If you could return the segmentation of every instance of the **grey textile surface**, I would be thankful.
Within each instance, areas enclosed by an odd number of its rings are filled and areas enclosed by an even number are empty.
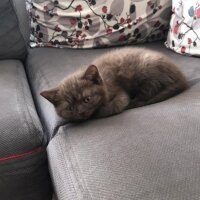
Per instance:
[[[25,43],[25,44],[28,48],[29,44],[30,31],[29,24],[29,18],[28,14],[26,10],[26,0],[10,0],[13,2],[13,6],[18,19],[19,24],[19,28],[24,39]]]
[[[4,60],[0,62],[0,89],[1,93],[0,98],[0,199],[5,200],[50,200],[52,194],[51,183],[48,168],[47,158],[45,149],[46,141],[45,137],[42,131],[41,125],[35,109],[25,74],[24,67],[20,61],[16,60]]]
[[[14,60],[6,60],[4,61],[0,61],[0,89],[1,93],[0,98],[0,145],[0,158],[9,156],[25,152],[41,146],[45,145],[45,140],[44,135],[42,131],[41,125],[37,115],[35,109],[27,81],[23,66],[20,61]]]
[[[200,67],[198,64],[198,59],[178,56],[173,53],[169,53],[171,57],[176,58],[179,63],[184,64],[183,68],[190,82],[191,88],[177,96],[165,101],[156,104],[130,110],[118,115],[108,118],[89,121],[74,125],[60,127],[57,134],[49,143],[47,150],[51,174],[55,190],[59,200],[135,200],[199,200],[200,194],[200,133]]]
[[[11,0],[1,0],[0,3],[0,53],[0,59],[24,59],[26,55],[26,52],[25,41],[22,34],[20,29],[19,24],[18,18],[15,12],[15,9]]]
[[[52,200],[52,187],[48,167],[46,152],[46,149],[39,152],[22,158],[4,161],[0,161],[0,199],[3,200]]]
[[[28,75],[37,106],[38,111],[46,130],[49,134],[50,139],[58,130],[59,126],[66,123],[57,117],[53,107],[50,103],[39,95],[40,92],[44,90],[55,86],[59,81],[82,65],[86,65],[90,63],[94,58],[107,51],[109,51],[112,49],[95,49],[87,50],[65,49],[40,48],[30,49],[27,60],[27,64],[26,64]],[[191,81],[195,81],[197,75],[195,70],[199,68],[199,59],[196,58],[186,57],[176,54],[169,50],[165,48],[162,42],[145,44],[146,47],[160,51],[170,56],[170,58],[176,61],[180,64],[182,69],[191,80]]]

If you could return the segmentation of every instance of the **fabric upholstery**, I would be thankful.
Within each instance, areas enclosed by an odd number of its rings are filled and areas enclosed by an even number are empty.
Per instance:
[[[0,39],[0,59],[11,59],[9,58],[16,59],[24,59],[26,54],[25,40],[24,39],[20,30],[18,18],[15,12],[15,10],[13,4],[11,0],[1,0],[0,3]]]
[[[20,61],[16,60],[5,60],[0,62],[0,89],[1,93],[0,98],[0,169],[0,199],[7,200],[24,200],[28,199],[39,200],[49,200],[51,195],[51,184],[48,169],[45,146],[46,144],[46,138],[43,133],[41,125],[37,115],[25,74],[24,67]]]
[[[1,114],[0,117],[0,133],[1,138],[0,153],[0,157],[4,157],[30,150],[41,145],[45,144],[44,135],[43,136],[41,125],[37,116],[28,85],[23,66],[19,61],[8,60],[4,61],[0,61],[0,86],[1,90],[0,101],[1,102],[0,107]]]
[[[13,2],[13,6],[18,19],[19,25],[20,30],[25,41],[25,44],[28,49],[29,43],[29,38],[30,32],[29,21],[28,14],[26,8],[26,0],[10,0]]]
[[[173,13],[170,24],[170,27],[166,44],[169,48],[181,54],[187,54],[196,56],[200,56],[200,21],[199,22],[200,16],[200,0],[194,1],[183,0],[181,1],[173,0]]]
[[[52,187],[48,169],[48,165],[47,161],[46,150],[42,148],[42,150],[34,154],[21,158],[4,161],[0,161],[0,196],[2,200],[51,200],[52,196]]]
[[[152,41],[159,40],[166,36],[166,31],[167,33],[170,18],[171,8],[171,1],[162,0],[156,1],[149,1],[141,0],[137,1],[117,0],[89,0],[76,1],[72,0],[60,1],[45,0],[41,1],[35,0],[27,0],[27,8],[30,17],[31,27],[30,43],[31,47],[40,46],[64,47],[75,48],[88,48],[120,45],[130,43],[139,43],[147,41]]]
[[[52,105],[46,100],[39,95],[40,92],[46,89],[52,88],[67,75],[71,73],[83,65],[88,65],[93,59],[97,57],[101,54],[112,49],[97,49],[85,50],[63,49],[41,48],[30,49],[27,61],[27,69],[28,75],[35,99],[39,114],[45,127],[47,132],[50,134],[49,137],[50,138],[55,134],[59,126],[67,123],[59,118],[56,114]],[[196,71],[199,67],[199,60],[195,58],[185,57],[176,54],[170,51],[164,47],[163,42],[153,43],[145,44],[146,47],[162,52],[168,55],[172,59],[176,61],[181,67],[184,73],[185,72],[187,77],[191,78],[190,82],[191,81],[195,81],[195,77],[197,76]],[[192,62],[192,67],[190,66]]]
[[[126,111],[119,115],[103,119],[93,120],[82,123],[69,126],[62,126],[55,137],[51,140],[48,146],[48,155],[53,183],[59,200],[73,199],[74,200],[145,200],[195,200],[199,199],[200,193],[200,170],[199,166],[200,160],[200,147],[199,149],[200,140],[200,68],[198,64],[198,59],[185,58],[169,52],[170,57],[176,58],[179,63],[183,65],[183,69],[187,76],[190,82],[190,88],[186,91],[177,96],[165,101],[156,104],[130,110]],[[162,50],[158,45],[157,49]]]

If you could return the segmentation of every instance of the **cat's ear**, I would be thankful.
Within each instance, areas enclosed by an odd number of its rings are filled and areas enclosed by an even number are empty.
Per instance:
[[[42,96],[50,102],[55,105],[56,105],[56,104],[58,101],[57,95],[58,91],[58,88],[54,88],[52,89],[43,91],[39,94]]]
[[[102,80],[100,76],[99,72],[96,66],[94,65],[90,65],[87,69],[84,74],[83,79],[88,80],[94,83],[95,84],[102,84]]]

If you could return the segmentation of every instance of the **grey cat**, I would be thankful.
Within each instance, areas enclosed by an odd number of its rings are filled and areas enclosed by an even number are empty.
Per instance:
[[[120,113],[126,109],[139,107],[159,102],[167,99],[189,88],[185,77],[174,63],[170,61],[170,59],[162,54],[142,48],[123,48],[118,50],[114,50],[105,54],[93,61],[89,67],[85,68],[84,67],[75,73],[67,77],[55,88],[41,92],[41,95],[48,100],[54,105],[58,115],[72,122],[84,120],[94,117],[106,117]]]

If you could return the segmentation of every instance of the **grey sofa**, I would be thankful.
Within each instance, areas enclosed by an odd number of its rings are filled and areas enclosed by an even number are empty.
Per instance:
[[[43,90],[52,87],[68,74],[74,71],[81,65],[90,63],[91,60],[110,49],[75,50],[70,49],[28,48],[29,31],[28,20],[25,9],[25,0],[0,0],[0,7],[0,200],[51,200],[53,191],[59,200],[176,200],[199,200],[200,196],[200,75],[200,63],[198,58],[186,57],[173,53],[164,47],[163,41],[143,45],[147,47],[162,52],[178,63],[189,81],[190,88],[179,95],[168,100],[152,105],[130,110],[118,115],[108,118],[88,121],[83,123],[70,124],[57,117],[52,105],[38,95]]]

